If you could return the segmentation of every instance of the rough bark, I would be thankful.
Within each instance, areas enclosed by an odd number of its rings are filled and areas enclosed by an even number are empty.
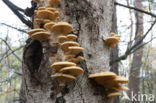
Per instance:
[[[139,90],[140,82],[140,70],[142,63],[143,48],[138,49],[134,54],[133,57],[132,65],[130,69],[129,84],[130,92],[129,94],[133,91],[134,94],[139,94],[137,93],[141,90]],[[134,41],[137,42],[142,38],[143,32],[143,14],[138,12],[137,11],[135,16],[136,18],[136,31],[135,38],[138,38]],[[140,8],[140,9],[142,8],[142,4],[141,0],[135,0],[134,4],[136,8]],[[131,100],[131,103],[139,103],[139,101],[134,101],[132,102]],[[142,42],[138,45],[142,45],[144,43]],[[130,96],[131,98],[131,95]]]
[[[29,39],[25,47],[23,57],[23,87],[22,87],[25,98],[23,103],[109,103],[112,101],[106,98],[107,91],[102,87],[98,85],[93,81],[88,79],[88,75],[92,73],[96,73],[105,71],[109,71],[110,49],[105,45],[104,40],[106,37],[110,36],[112,21],[113,8],[114,4],[113,0],[62,0],[59,9],[61,13],[60,19],[68,22],[72,24],[74,29],[73,33],[77,35],[79,44],[86,50],[80,55],[84,55],[85,61],[78,63],[84,70],[84,74],[78,77],[76,81],[68,84],[66,87],[62,88],[58,87],[58,82],[54,79],[49,76],[56,72],[50,69],[50,65],[54,62],[54,58],[61,55],[60,49],[50,44],[51,42],[55,42],[55,39],[52,37],[51,39],[41,43],[37,41]],[[48,48],[52,48],[53,53],[53,57],[49,58],[50,54],[48,51],[52,51]],[[47,2],[43,2],[39,4],[44,6]],[[41,53],[44,48],[47,52]],[[55,60],[56,62],[60,60]]]

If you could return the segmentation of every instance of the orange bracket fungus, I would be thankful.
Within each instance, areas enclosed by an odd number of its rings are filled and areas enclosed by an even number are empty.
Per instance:
[[[64,52],[68,51],[68,47],[73,46],[78,46],[80,45],[76,42],[72,41],[67,41],[63,43],[60,45],[61,48]]]
[[[51,31],[57,34],[66,34],[72,32],[72,27],[69,23],[65,22],[59,22],[54,25],[53,26],[50,31]]]
[[[72,58],[67,60],[67,61],[75,63],[79,63],[79,62],[84,60],[85,59],[81,56],[76,57],[78,58]]]
[[[48,0],[48,7],[56,5],[60,5],[60,0]]]
[[[112,36],[105,39],[105,41],[106,45],[107,45],[111,48],[117,45],[118,45],[120,38],[120,36],[114,33],[111,33]]]
[[[51,65],[51,68],[56,70],[57,71],[61,70],[60,69],[65,67],[76,66],[76,64],[72,62],[68,62],[64,61],[62,62],[56,62]]]
[[[58,10],[55,8],[50,7],[56,5],[56,6],[60,5],[60,0],[48,0],[48,7],[39,7],[38,10],[35,10],[34,26],[35,29],[33,29],[27,32],[29,36],[33,39],[41,41],[48,39],[51,46],[55,46],[53,45],[60,47],[61,52],[63,56],[62,55],[62,59],[63,61],[54,62],[50,67],[53,68],[51,69],[56,71],[56,73],[50,76],[53,78],[55,78],[59,81],[60,85],[60,86],[64,86],[64,84],[68,83],[75,80],[77,75],[78,76],[81,75],[83,73],[83,69],[79,67],[75,64],[85,59],[81,56],[76,55],[84,50],[83,49],[75,40],[77,39],[77,36],[73,34],[68,34],[72,32],[73,28],[68,22],[57,22],[59,18],[60,14]],[[50,38],[50,37],[52,34],[54,38]],[[36,0],[34,1],[38,2],[41,0]],[[54,34],[58,34],[59,35],[54,35]],[[55,40],[56,38],[56,41],[52,41]]]
[[[57,17],[61,14],[55,9],[51,8],[43,8],[45,7],[41,8],[41,6],[37,11],[36,13],[39,18],[46,19],[55,20],[57,18],[59,18]]]
[[[34,24],[38,27],[42,27],[40,26],[50,22],[52,21],[48,19],[42,19],[36,18],[34,20]]]
[[[61,73],[57,73],[53,75],[51,75],[51,77],[56,78],[57,78],[59,82],[63,83],[67,83],[72,81],[76,79],[74,76],[66,74]]]
[[[32,33],[31,37],[36,40],[42,41],[47,39],[52,35],[48,32],[37,32],[33,34]]]
[[[45,30],[40,28],[38,29],[33,29],[27,32],[28,35],[31,36],[33,36],[31,35],[37,32],[44,32]]]
[[[77,76],[82,74],[83,73],[83,69],[77,66],[69,66],[71,67],[66,67],[62,68],[59,72],[71,75]]]
[[[68,47],[68,53],[72,54],[76,54],[74,55],[78,54],[84,50],[82,47],[75,46],[72,46]]]
[[[120,92],[114,92],[107,95],[108,98],[113,98],[121,95]]]
[[[90,73],[89,78],[93,79],[100,85],[104,87],[109,90],[109,94],[107,96],[108,98],[112,98],[118,96],[120,96],[120,93],[117,91],[124,90],[129,90],[128,88],[120,85],[120,84],[124,84],[128,83],[128,80],[125,78],[117,76],[115,73],[111,72],[103,72],[99,73],[91,74]],[[117,92],[114,92],[115,91]]]
[[[56,22],[48,22],[50,23],[46,23],[44,26],[45,29],[49,30],[55,23]]]
[[[66,36],[61,36],[63,35],[59,36],[58,35],[58,39],[60,43],[62,43],[66,41],[73,41],[77,39],[77,36],[73,34],[69,34]]]

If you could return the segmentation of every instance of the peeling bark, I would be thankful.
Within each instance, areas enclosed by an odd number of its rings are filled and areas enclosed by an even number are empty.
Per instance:
[[[109,64],[110,56],[110,49],[105,45],[104,40],[106,37],[110,36],[111,29],[112,23],[113,8],[114,4],[113,0],[74,0],[63,0],[59,8],[61,13],[60,20],[66,21],[73,25],[73,33],[77,35],[79,44],[85,49],[84,52],[79,54],[84,56],[85,60],[77,64],[84,69],[84,74],[78,77],[76,81],[68,84],[66,87],[62,88],[58,87],[58,82],[54,79],[49,76],[55,73],[52,69],[51,71],[50,66],[54,61],[55,57],[60,59],[62,54],[59,48],[54,53],[50,60],[50,52],[43,53],[38,51],[38,50],[43,49],[49,50],[46,48],[51,48],[51,43],[56,41],[55,37],[51,38],[51,39],[41,43],[41,48],[35,47],[32,40],[26,45],[25,50],[26,51],[23,56],[23,75],[24,73],[23,80],[23,85],[22,89],[24,90],[25,102],[20,103],[110,103],[111,99],[106,98],[107,91],[102,87],[98,85],[93,81],[88,79],[88,75],[92,73],[96,73],[110,70]],[[36,58],[41,59],[37,62],[39,66],[34,66],[34,61],[29,61],[38,59]],[[36,54],[32,54],[31,51],[34,51],[38,48],[37,52],[39,56]],[[47,2],[42,2],[42,4],[37,5],[45,5]],[[30,72],[33,67],[33,73]],[[28,66],[29,62],[32,66]],[[58,59],[55,61],[59,61]]]

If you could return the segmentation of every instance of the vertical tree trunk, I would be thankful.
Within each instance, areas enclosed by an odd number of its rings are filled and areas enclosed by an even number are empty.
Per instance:
[[[24,50],[23,59],[23,84],[22,88],[21,97],[23,97],[23,103],[108,103],[112,100],[106,99],[106,93],[103,87],[98,86],[96,83],[88,79],[88,75],[92,73],[96,73],[105,71],[109,71],[110,49],[105,45],[104,40],[106,37],[110,36],[111,29],[112,23],[112,17],[114,4],[113,0],[61,0],[61,5],[58,9],[60,10],[61,15],[60,20],[68,22],[73,25],[73,33],[77,35],[79,44],[84,48],[84,52],[82,54],[86,60],[78,64],[84,69],[84,74],[78,77],[75,82],[69,83],[66,87],[62,88],[58,87],[58,82],[54,79],[49,77],[56,72],[50,69],[50,65],[55,61],[49,61],[49,56],[50,56],[49,52],[41,53],[44,48],[47,52],[50,47],[48,42],[55,42],[54,40],[46,41],[41,43],[35,40],[28,40]],[[39,4],[44,6],[46,4],[45,0]],[[56,55],[59,56],[59,53],[55,52]]]
[[[112,32],[117,33],[117,21],[116,10],[116,6],[114,6],[114,9],[112,21]],[[115,47],[111,49],[110,57],[110,61],[112,61],[118,57],[118,53],[119,49],[118,51],[118,46]],[[116,63],[110,64],[111,66],[110,71],[115,72],[113,73],[119,74],[118,67],[118,62],[114,62]],[[119,97],[117,97],[113,99],[113,103],[119,103]]]
[[[137,93],[141,90],[139,90],[140,82],[140,70],[142,63],[143,48],[141,48],[135,52],[133,56],[133,60],[132,65],[130,69],[129,83],[130,93],[133,92],[135,94],[139,94]],[[143,32],[143,14],[138,12],[136,12],[136,30],[135,39],[136,37],[135,43],[136,43],[142,38]],[[138,8],[142,9],[142,1],[140,0],[135,0],[134,3],[135,7]],[[139,103],[139,101],[132,101],[134,102],[130,102],[133,103]],[[139,44],[140,45],[142,45],[143,42]],[[137,96],[136,98],[138,98]],[[130,96],[131,98],[131,95]]]

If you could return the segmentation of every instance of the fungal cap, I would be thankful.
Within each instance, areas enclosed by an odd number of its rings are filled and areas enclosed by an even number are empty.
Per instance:
[[[117,34],[112,32],[111,34],[112,36],[116,36]]]
[[[77,54],[83,51],[84,49],[81,47],[75,46],[72,46],[68,47],[68,49],[69,53],[73,54]]]
[[[107,97],[110,98],[116,97],[121,95],[120,92],[114,92],[109,94],[108,93]]]
[[[39,7],[38,10],[46,10],[46,8],[44,7]]]
[[[61,82],[67,83],[72,81],[76,79],[74,76],[66,74],[61,73],[57,73],[53,75],[51,75],[52,78],[56,78]]]
[[[119,87],[113,87],[114,90],[119,90],[117,91],[122,90],[126,91],[130,89],[127,87],[121,86],[117,86]]]
[[[46,23],[48,23],[52,21],[48,19],[44,19],[43,21],[44,25]]]
[[[120,40],[120,35],[113,33],[111,33],[112,36],[118,38],[116,39]]]
[[[37,16],[44,19],[48,19],[52,20],[56,19],[55,14],[52,12],[48,10],[40,10],[37,12]]]
[[[55,12],[57,10],[55,8],[47,7],[49,8],[45,8],[50,11]]]
[[[61,44],[61,48],[63,51],[67,51],[68,49],[68,47],[73,46],[78,46],[80,45],[76,42],[72,41],[67,41]]]
[[[72,62],[63,61],[61,62],[56,62],[51,65],[51,68],[57,70],[58,71],[63,68],[66,67],[72,66],[76,66],[76,64]]]
[[[50,30],[50,28],[56,23],[54,22],[48,22],[50,23],[46,23],[44,26],[45,29]]]
[[[60,5],[60,0],[48,0],[48,2],[51,6],[56,5]]]
[[[43,29],[38,28],[40,29],[33,29],[27,32],[28,35],[29,33],[29,37],[30,36],[35,33],[38,32],[46,31]]]
[[[118,43],[118,39],[115,37],[107,37],[109,38],[105,39],[105,42],[108,44],[114,44]]]
[[[42,41],[47,39],[52,35],[48,32],[38,32],[31,35],[33,36],[31,36],[33,39]]]
[[[89,78],[95,78],[93,79],[99,78],[108,79],[112,79],[116,78],[117,75],[115,73],[111,72],[102,72],[100,73],[91,74],[90,73]]]
[[[55,11],[54,13],[56,17],[60,16],[60,15],[59,11]]]
[[[61,69],[60,72],[67,74],[73,75],[76,76],[81,75],[83,73],[83,69],[77,66],[69,66],[71,67],[66,67]]]
[[[73,34],[69,34],[68,36],[67,34],[67,37],[69,41],[76,40],[77,38],[77,36]]]
[[[58,35],[58,39],[60,43],[67,41],[67,37],[65,36],[61,36],[63,35],[59,36]]]
[[[70,62],[78,63],[79,62],[85,59],[81,56],[76,57],[78,58],[74,58],[67,60]]]
[[[125,79],[127,78],[117,76],[114,80],[119,83],[126,84],[128,83],[128,79]]]
[[[72,27],[69,23],[65,22],[58,22],[58,23],[54,25],[51,29],[52,32],[59,34],[66,34],[72,32]]]
[[[75,57],[75,55],[66,55],[64,59],[65,61]]]

